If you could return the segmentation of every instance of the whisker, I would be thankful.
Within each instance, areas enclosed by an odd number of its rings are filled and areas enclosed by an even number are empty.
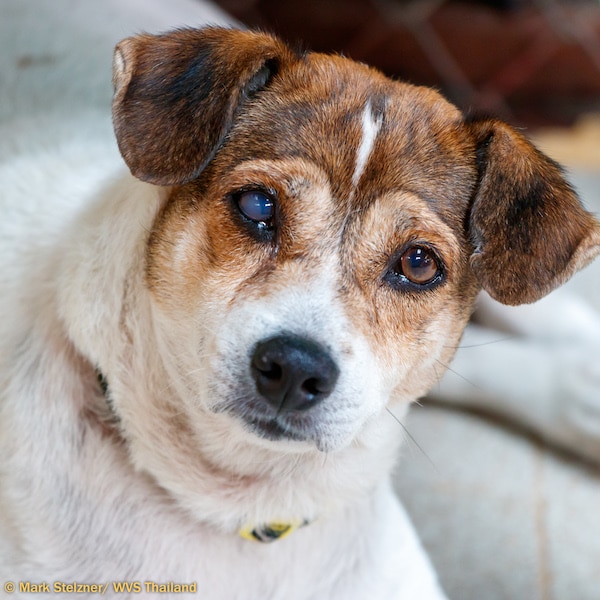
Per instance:
[[[453,346],[443,346],[446,348],[452,348],[456,350],[469,349],[482,347],[499,343],[510,341],[515,339],[519,336],[509,336],[507,337],[501,338],[479,343],[473,344]]]
[[[484,390],[482,387],[476,384],[461,374],[457,371],[451,368],[450,366],[446,365],[438,359],[435,359],[435,361],[447,370],[455,375],[467,383],[474,388],[478,390],[483,392]]]
[[[432,367],[433,371],[437,381],[437,386],[439,389],[439,387],[441,383],[442,376],[438,371],[435,364],[433,364]]]
[[[438,473],[438,469],[432,460],[402,422],[391,410],[388,406],[386,410],[392,417],[402,428],[409,439],[422,454],[426,459],[434,470]]]

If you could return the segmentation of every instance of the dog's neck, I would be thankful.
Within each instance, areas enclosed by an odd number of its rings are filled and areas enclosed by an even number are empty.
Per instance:
[[[307,519],[303,519],[285,523],[279,522],[273,522],[259,525],[252,523],[248,523],[239,529],[238,534],[243,538],[252,541],[264,543],[270,543],[284,538],[294,532],[298,529],[307,525],[311,522]],[[116,426],[119,422],[119,418],[111,398],[108,381],[104,374],[98,369],[96,369],[96,378],[104,399],[104,407],[102,421],[103,426],[109,425]]]
[[[199,496],[198,506],[191,509],[192,517],[203,523],[208,515],[209,521],[220,529],[254,542],[270,543],[284,538],[332,513],[345,509],[343,505],[331,503],[331,485],[327,483],[332,476],[338,484],[353,487],[350,497],[362,496],[377,484],[383,463],[387,464],[395,460],[395,443],[386,443],[383,455],[355,445],[326,457],[315,451],[304,457],[300,455],[295,458],[294,470],[300,480],[312,476],[314,485],[308,490],[305,486],[294,495],[294,502],[280,511],[284,503],[280,500],[269,501],[279,494],[278,490],[281,486],[287,490],[286,478],[281,474],[273,479],[266,480],[256,475],[227,472],[214,464],[204,464],[199,454],[196,467],[205,471],[207,490]],[[96,420],[114,436],[118,436],[122,443],[129,443],[121,435],[121,419],[112,397],[111,384],[103,372],[95,370],[98,389],[102,396],[102,408],[95,411]],[[348,464],[356,464],[357,452],[362,457],[378,455],[377,468],[368,469],[371,477],[367,476],[358,483],[353,476],[350,481],[344,482],[344,473],[351,473]],[[290,472],[289,457],[281,455],[282,463],[278,468],[277,454],[270,453],[276,472]],[[388,422],[394,433],[398,425],[391,417]],[[380,427],[376,427],[376,438],[384,437]],[[177,499],[177,493],[166,489],[167,493]],[[164,488],[158,478],[153,477],[158,485]],[[201,487],[203,479],[196,482]],[[364,445],[369,446],[368,438]]]

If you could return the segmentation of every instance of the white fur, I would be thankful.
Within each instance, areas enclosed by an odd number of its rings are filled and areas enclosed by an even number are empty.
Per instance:
[[[381,116],[374,120],[372,112],[372,107],[370,101],[365,106],[362,116],[362,133],[361,142],[357,150],[356,162],[352,180],[353,188],[357,186],[368,162],[374,146],[377,136],[382,124],[382,120]]]
[[[169,191],[134,181],[124,170],[108,128],[106,111],[73,112],[48,107],[52,115],[13,120],[2,126],[0,253],[0,462],[0,581],[109,583],[119,581],[198,583],[197,596],[208,600],[287,599],[440,599],[444,597],[407,517],[392,492],[387,478],[401,437],[396,423],[382,408],[391,383],[381,376],[365,340],[353,332],[324,279],[315,278],[311,289],[286,288],[261,301],[243,302],[215,321],[206,309],[182,333],[152,300],[143,277],[148,232]],[[236,420],[213,410],[213,399],[198,393],[198,381],[210,380],[213,361],[222,356],[230,369],[252,341],[284,326],[353,347],[339,384],[339,408],[324,413],[324,431],[314,444],[295,442],[268,444],[247,432]],[[244,519],[259,522],[297,517],[315,519],[309,526],[270,546],[241,540],[236,531]],[[106,403],[96,382],[96,366],[109,375],[110,392],[121,418],[120,436],[104,424]],[[369,156],[379,126],[365,109],[363,120],[365,134],[357,159],[358,178]],[[200,332],[205,361],[195,368],[188,362],[197,352]],[[105,597],[128,598],[109,589]],[[108,53],[103,63],[108,73],[110,60]],[[369,388],[358,381],[376,380]]]

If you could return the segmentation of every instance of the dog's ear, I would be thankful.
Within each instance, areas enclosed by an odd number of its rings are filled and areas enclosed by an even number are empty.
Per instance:
[[[468,221],[469,232],[475,249],[471,259],[471,265],[483,288],[498,301],[512,305],[534,302],[561,284],[600,253],[600,226],[594,217],[583,209],[575,193],[563,177],[560,167],[508,125],[494,120],[471,121],[467,125],[475,139],[479,174],[479,182]]]
[[[195,179],[212,158],[226,135],[240,106],[265,86],[283,62],[295,60],[295,56],[286,45],[269,35],[221,28],[206,28],[201,30],[185,29],[158,36],[142,35],[123,40],[116,46],[113,65],[113,121],[119,148],[132,173],[140,179],[161,185],[172,185]]]

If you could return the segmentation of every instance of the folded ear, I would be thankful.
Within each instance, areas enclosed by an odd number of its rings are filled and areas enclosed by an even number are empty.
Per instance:
[[[583,209],[575,193],[563,177],[560,167],[509,126],[494,120],[468,122],[476,143],[480,180],[469,217],[469,231],[475,250],[471,258],[471,265],[483,288],[498,301],[512,305],[534,302],[564,282],[600,253],[600,226],[594,217]]]
[[[295,60],[295,56],[282,42],[268,35],[221,28],[185,29],[158,36],[142,35],[122,40],[115,49],[113,67],[113,121],[119,148],[132,173],[140,179],[162,185],[182,183],[197,177],[215,153],[232,124],[236,112],[243,103],[264,87],[283,62]]]

